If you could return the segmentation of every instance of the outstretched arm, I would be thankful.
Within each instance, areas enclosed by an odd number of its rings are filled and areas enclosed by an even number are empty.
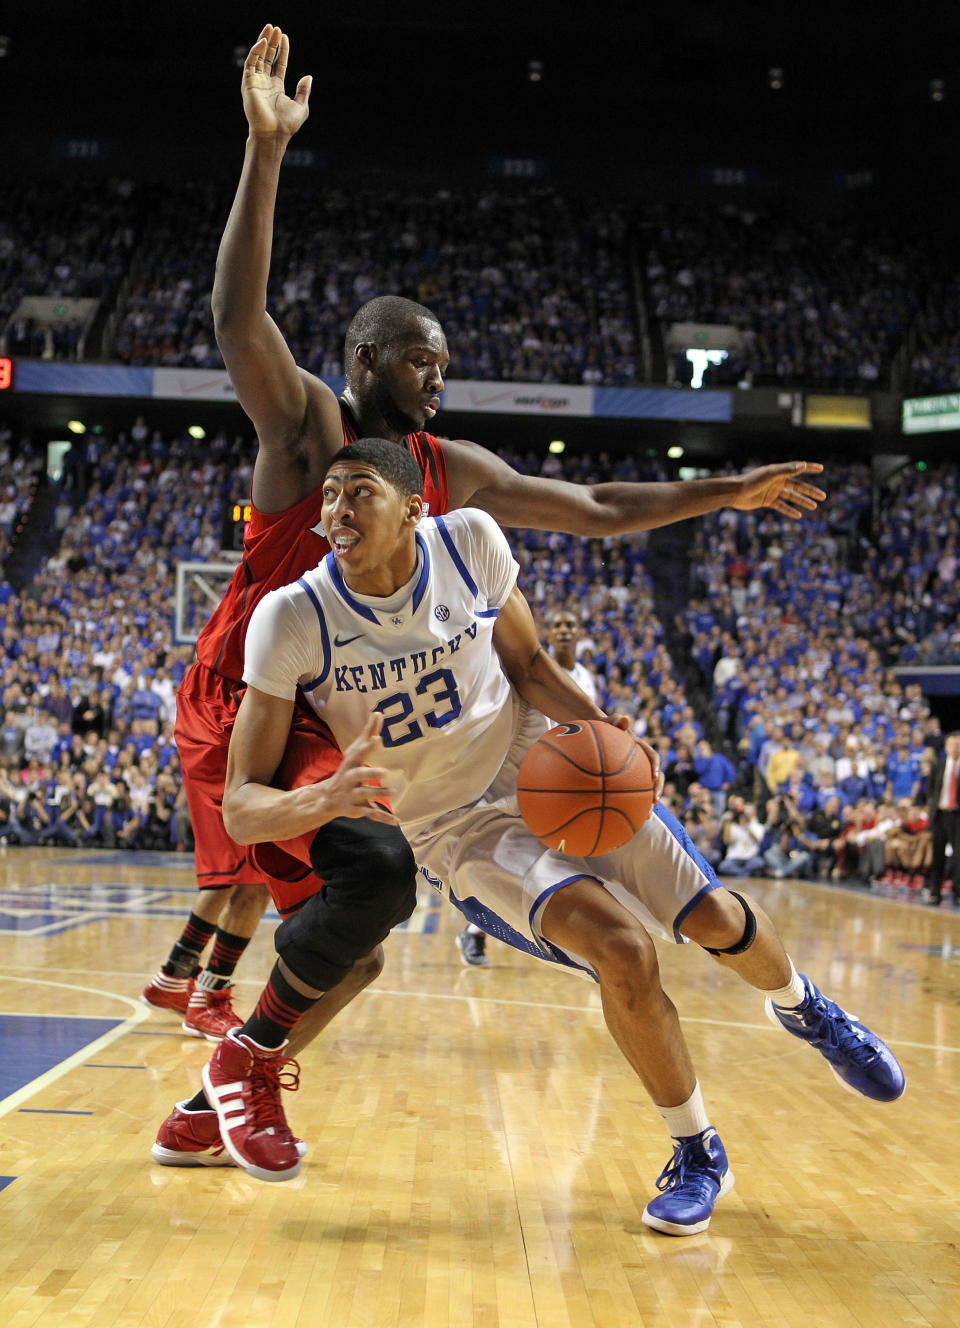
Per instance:
[[[332,392],[318,379],[299,368],[266,306],[276,197],[281,163],[288,144],[307,118],[312,77],[301,77],[292,99],[283,92],[290,40],[278,27],[267,24],[246,58],[242,79],[242,95],[248,130],[242,174],[218,253],[212,300],[216,338],[240,403],[256,427],[261,453],[254,479],[254,502],[264,511],[278,511],[297,502],[304,493],[304,465],[298,444],[310,417],[313,432],[329,438],[331,451],[342,442],[339,409]],[[306,487],[319,482],[319,477],[310,476]]]
[[[814,510],[827,494],[802,477],[823,471],[820,463],[798,461],[762,466],[737,475],[677,482],[577,484],[545,478],[521,475],[499,458],[474,444],[459,440],[442,442],[450,481],[451,507],[474,506],[485,510],[502,525],[558,531],[590,536],[625,533],[656,528],[730,506],[743,511],[767,507],[795,520],[806,510]]]

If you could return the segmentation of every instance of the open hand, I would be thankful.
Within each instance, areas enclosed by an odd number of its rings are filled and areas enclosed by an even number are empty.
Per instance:
[[[805,473],[814,474],[822,472],[823,466],[819,463],[799,461],[767,465],[749,470],[739,477],[740,491],[731,498],[729,505],[743,511],[764,507],[772,508],[782,515],[795,519],[802,517],[804,510],[813,511],[826,497],[825,492],[799,477]]]
[[[389,799],[392,790],[386,783],[389,773],[385,768],[370,766],[368,762],[380,744],[383,714],[373,713],[363,733],[345,749],[342,762],[336,773],[321,785],[336,810],[335,814],[353,818],[364,817],[387,824],[397,825],[396,816],[376,804]]]
[[[304,123],[309,113],[308,104],[313,78],[308,74],[299,79],[293,99],[285,95],[284,82],[289,55],[289,37],[278,27],[267,23],[244,62],[242,81],[242,99],[251,134],[291,138]]]

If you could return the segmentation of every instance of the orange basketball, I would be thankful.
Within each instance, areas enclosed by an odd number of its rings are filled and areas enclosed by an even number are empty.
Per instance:
[[[625,844],[644,824],[656,799],[656,779],[649,756],[632,735],[601,721],[584,721],[553,727],[529,749],[518,770],[518,799],[520,812],[529,830],[547,845],[573,856],[590,856],[606,853]]]

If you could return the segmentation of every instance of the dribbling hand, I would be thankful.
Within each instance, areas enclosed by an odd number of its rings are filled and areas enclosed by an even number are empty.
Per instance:
[[[267,24],[250,50],[243,67],[242,86],[243,105],[251,133],[260,136],[292,137],[304,123],[309,113],[308,104],[313,76],[305,75],[299,80],[293,99],[285,95],[284,82],[289,55],[289,38],[279,27]]]
[[[665,782],[665,777],[661,767],[660,755],[656,748],[635,734],[634,738],[637,743],[646,753],[651,763],[656,779],[655,800],[659,800],[662,794]],[[626,732],[632,730],[632,719],[625,713],[614,713],[605,717],[607,722],[611,723],[614,727]]]
[[[337,772],[321,785],[335,810],[333,815],[354,818],[364,817],[389,825],[398,825],[396,817],[376,804],[374,799],[389,799],[392,791],[388,784],[389,772],[386,768],[371,766],[369,760],[380,745],[380,734],[383,722],[383,714],[376,713],[371,716],[363,733],[345,749],[342,762]]]

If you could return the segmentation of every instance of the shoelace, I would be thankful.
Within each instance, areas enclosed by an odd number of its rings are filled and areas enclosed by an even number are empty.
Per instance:
[[[784,1015],[797,1017],[805,1027],[816,1021],[815,1042],[825,1044],[824,1051],[829,1058],[830,1053],[838,1051],[860,1068],[867,1068],[879,1056],[879,1048],[868,1040],[866,1030],[853,1026],[858,1022],[856,1017],[819,993],[809,999],[805,1009],[799,1010],[783,1009]]]
[[[662,1192],[666,1191],[677,1192],[681,1190],[698,1198],[708,1198],[719,1188],[719,1182],[709,1172],[710,1164],[704,1155],[702,1164],[698,1164],[691,1155],[693,1150],[689,1143],[675,1145],[673,1156],[656,1181],[656,1188]]]
[[[249,1073],[250,1090],[247,1102],[249,1116],[256,1124],[256,1128],[263,1129],[278,1125],[288,1129],[280,1097],[280,1090],[295,1091],[299,1088],[299,1063],[292,1058],[262,1060],[254,1057]]]
[[[823,998],[813,1003],[826,1024],[831,1048],[839,1050],[859,1064],[864,1065],[875,1059],[878,1053],[877,1048],[867,1041],[866,1032],[861,1028],[855,1027],[856,1017],[847,1013],[834,1003]]]

